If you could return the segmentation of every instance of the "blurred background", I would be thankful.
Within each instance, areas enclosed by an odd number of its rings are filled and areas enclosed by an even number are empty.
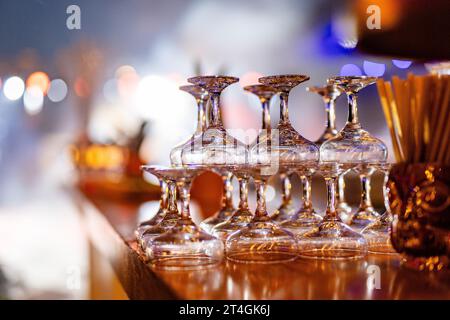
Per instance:
[[[193,133],[196,123],[195,99],[177,89],[187,77],[198,74],[228,74],[241,78],[239,83],[223,92],[223,116],[226,129],[258,129],[260,125],[260,106],[257,100],[243,91],[242,86],[255,83],[260,76],[287,73],[308,74],[311,79],[291,92],[290,114],[294,127],[308,139],[315,140],[324,130],[325,114],[321,97],[305,90],[306,86],[324,84],[327,77],[334,75],[406,76],[408,72],[425,73],[424,62],[448,57],[448,46],[441,49],[440,38],[428,35],[430,43],[415,44],[414,30],[405,31],[409,38],[394,34],[405,19],[415,28],[429,26],[448,33],[448,5],[441,1],[427,1],[422,11],[431,14],[425,22],[411,20],[419,7],[419,1],[339,1],[325,0],[303,1],[214,1],[196,0],[142,1],[37,0],[0,2],[0,239],[0,298],[53,298],[74,299],[87,298],[89,290],[88,246],[72,195],[75,184],[85,192],[95,194],[107,189],[111,197],[120,197],[129,192],[131,198],[146,191],[155,194],[154,181],[143,182],[138,168],[141,163],[169,164],[169,149]],[[371,86],[360,93],[360,119],[364,128],[384,141],[392,149],[375,86]],[[381,31],[374,37],[363,28],[371,14],[367,9],[371,3],[381,6]],[[342,128],[347,112],[345,97],[337,101],[337,127]],[[279,204],[274,181],[269,207],[275,208]],[[274,124],[278,119],[278,101],[273,101],[272,114]],[[321,209],[323,195],[315,192],[314,197]],[[349,197],[355,204],[360,199]]]

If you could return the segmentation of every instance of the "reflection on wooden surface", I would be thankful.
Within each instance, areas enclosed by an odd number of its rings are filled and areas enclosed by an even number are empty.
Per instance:
[[[420,299],[450,299],[450,275],[446,273],[423,273],[403,268],[398,256],[368,256],[366,260],[354,261],[329,262],[313,260],[299,260],[290,263],[269,265],[243,264],[236,264],[227,261],[216,267],[201,270],[173,271],[153,270],[146,265],[144,256],[133,238],[133,231],[136,224],[136,214],[140,203],[123,203],[92,199],[88,202],[84,199],[79,199],[83,203],[80,207],[86,222],[89,226],[88,233],[99,252],[109,259],[128,296],[132,299],[176,298],[185,299]]]

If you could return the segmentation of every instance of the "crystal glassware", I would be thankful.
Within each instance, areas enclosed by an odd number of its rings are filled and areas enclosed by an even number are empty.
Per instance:
[[[319,94],[322,98],[325,106],[326,114],[326,124],[324,132],[321,135],[315,142],[319,147],[324,142],[330,139],[335,137],[338,133],[335,124],[335,100],[343,93],[336,85],[329,84],[322,86],[306,87],[307,91]]]
[[[159,173],[152,168],[150,169],[152,174],[156,176],[159,182],[160,188],[160,192],[159,207],[157,212],[151,219],[144,221],[140,223],[135,231],[136,238],[141,245],[143,244],[142,240],[142,236],[145,231],[153,226],[158,225],[163,219],[167,212],[169,191],[167,182],[158,174]]]
[[[293,234],[279,227],[276,223],[272,221],[266,209],[265,193],[268,181],[272,175],[276,173],[273,167],[267,166],[252,165],[248,167],[254,180],[257,193],[257,207],[253,219],[243,228],[229,235],[225,245],[226,255],[229,260],[242,263],[276,263],[294,260],[298,254],[297,242]]]
[[[246,168],[253,178],[257,189],[257,208],[254,216],[250,222],[243,228],[229,235],[226,241],[226,252],[227,258],[233,261],[247,263],[271,263],[291,260],[296,258],[297,254],[297,250],[295,237],[291,233],[280,228],[276,223],[272,221],[266,209],[265,193],[268,180],[273,175],[278,172],[278,163],[279,155],[277,147],[278,144],[274,142],[270,126],[270,117],[268,107],[270,100],[277,92],[277,90],[267,85],[253,85],[244,87],[245,90],[254,94],[260,99],[263,111],[263,128],[252,148],[251,157],[251,165]],[[276,149],[274,158],[274,148]]]
[[[151,239],[147,245],[146,253],[152,265],[157,268],[169,269],[192,268],[198,268],[210,266],[220,263],[223,257],[223,245],[221,241],[205,232],[192,221],[190,213],[190,186],[195,177],[206,169],[204,166],[193,166],[177,168],[169,168],[165,170],[166,174],[171,176],[176,182],[182,204],[180,217],[172,228],[166,232],[158,236]],[[146,165],[142,169],[147,170]]]
[[[239,191],[240,199],[238,209],[234,211],[232,215],[228,220],[216,225],[212,230],[212,234],[225,241],[230,234],[246,226],[253,218],[253,214],[250,210],[248,204],[248,187],[250,176],[250,171],[247,167],[242,165],[236,166],[228,166],[227,169],[233,172],[239,183]]]
[[[161,179],[165,181],[167,186],[168,191],[167,204],[164,217],[156,224],[150,226],[143,231],[141,235],[138,239],[142,249],[145,250],[149,241],[153,238],[159,235],[164,233],[174,226],[179,218],[179,213],[177,205],[176,181],[172,180],[172,176],[167,174],[167,168],[162,166],[147,166],[145,171],[151,173]]]
[[[319,157],[319,151],[316,145],[299,134],[293,127],[289,119],[288,106],[288,100],[290,91],[295,87],[301,83],[310,79],[305,75],[275,75],[259,78],[258,81],[263,84],[270,86],[276,89],[280,97],[280,119],[278,124],[272,135],[272,150],[278,158],[281,168],[286,168],[283,163],[293,163],[309,161],[318,161]],[[282,179],[283,193],[283,201],[280,207],[275,213],[273,217],[274,221],[282,221],[292,216],[295,211],[290,195],[291,185],[288,173],[280,169],[280,175]]]
[[[296,235],[303,233],[315,226],[322,221],[322,217],[316,213],[312,205],[311,196],[311,183],[312,177],[316,169],[317,163],[310,162],[299,167],[298,165],[293,164],[288,167],[295,168],[302,182],[302,205],[295,213],[295,214],[287,218],[287,219],[280,223],[280,226]]]
[[[192,95],[195,99],[197,103],[197,126],[195,131],[193,135],[186,141],[176,146],[171,150],[170,155],[171,166],[182,166],[182,151],[184,147],[189,147],[193,144],[195,140],[199,138],[206,129],[206,105],[209,98],[208,92],[199,86],[195,85],[186,85],[184,86],[180,86],[180,90],[184,91]]]
[[[383,194],[383,198],[385,207],[385,212],[377,219],[362,230],[361,232],[366,239],[368,243],[368,249],[370,253],[383,254],[397,254],[393,247],[391,243],[390,236],[391,225],[393,220],[389,202],[389,189],[387,185],[388,180],[389,176],[389,172],[391,165],[386,163],[386,164],[377,165],[377,168],[384,172]]]
[[[338,190],[336,194],[336,209],[342,220],[347,223],[350,219],[352,214],[352,207],[346,202],[345,195],[345,176],[348,171],[346,171],[339,176],[338,181]]]
[[[311,230],[298,236],[299,255],[304,258],[338,260],[363,258],[367,253],[367,243],[363,236],[342,222],[336,210],[336,198],[337,180],[342,171],[340,164],[333,162],[319,164],[319,172],[324,176],[327,187],[327,206],[324,218],[318,225]]]
[[[189,145],[185,146],[182,151],[182,161],[183,165],[210,165],[233,164],[245,164],[248,160],[248,150],[246,145],[227,133],[222,122],[220,102],[220,95],[223,90],[230,85],[237,82],[238,78],[227,76],[200,76],[189,78],[188,82],[201,87],[210,93],[210,97],[211,109],[209,113],[209,121],[208,126],[202,134],[191,141]]]
[[[347,123],[337,136],[324,142],[320,148],[321,162],[340,162],[343,166],[344,170],[350,169],[362,163],[376,163],[385,162],[387,157],[387,147],[382,141],[372,136],[362,128],[358,118],[357,105],[357,93],[362,89],[376,82],[377,77],[357,76],[339,76],[328,79],[328,83],[334,84],[347,94],[349,109]]]
[[[326,141],[337,136],[338,132],[335,123],[335,100],[342,94],[342,90],[335,85],[331,84],[328,84],[324,86],[307,87],[307,91],[319,94],[322,98],[325,106],[326,116],[326,124],[324,132],[321,135],[315,142],[319,147]],[[338,191],[336,195],[336,201],[337,203],[336,208],[341,218],[346,222],[350,217],[352,209],[345,200],[345,182],[344,177],[346,173],[345,171],[338,179]]]
[[[221,176],[223,185],[223,189],[221,203],[221,207],[219,211],[214,215],[208,218],[201,222],[200,227],[209,233],[211,233],[213,228],[217,225],[228,220],[234,212],[235,210],[232,197],[233,187],[232,185],[233,173],[229,171],[227,166],[215,166],[210,169],[215,172]]]
[[[376,164],[385,162],[387,157],[387,147],[382,141],[370,135],[366,130],[362,129],[358,116],[357,93],[362,89],[376,82],[376,77],[358,76],[339,76],[328,79],[328,83],[336,86],[346,93],[348,101],[348,118],[345,126],[335,137],[324,142],[320,148],[320,156],[322,162],[338,162],[344,167],[343,174],[349,170],[358,166],[369,163]],[[367,175],[363,172],[362,175]],[[357,227],[355,223],[352,224]]]
[[[359,174],[361,185],[362,190],[361,195],[361,199],[359,207],[355,213],[349,220],[348,223],[351,227],[357,231],[360,231],[370,224],[374,222],[379,219],[379,215],[373,207],[372,205],[370,193],[371,189],[371,177],[375,171],[376,164],[360,164],[353,169]]]

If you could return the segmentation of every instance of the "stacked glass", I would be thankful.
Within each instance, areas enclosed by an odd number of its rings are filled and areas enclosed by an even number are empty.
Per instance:
[[[310,78],[304,75],[280,75],[260,78],[258,84],[244,87],[244,90],[259,97],[262,108],[262,126],[255,143],[247,145],[228,134],[222,123],[220,97],[221,92],[228,86],[237,82],[238,78],[227,76],[200,76],[187,79],[192,85],[179,88],[194,96],[198,105],[197,129],[187,141],[175,147],[170,154],[172,167],[144,166],[144,170],[156,176],[160,181],[162,193],[159,210],[155,217],[139,225],[135,235],[153,266],[165,268],[193,268],[209,266],[220,263],[224,255],[231,261],[246,263],[269,263],[290,261],[298,257],[322,259],[352,259],[365,257],[368,250],[368,242],[378,245],[385,243],[389,218],[388,212],[380,218],[372,208],[370,198],[370,176],[377,168],[386,172],[386,146],[360,127],[357,111],[357,93],[366,86],[374,83],[376,79],[371,77],[335,77],[328,79],[327,86],[308,88],[323,97],[327,114],[326,128],[323,135],[314,143],[306,139],[293,128],[288,116],[288,96],[292,89]],[[198,226],[192,221],[189,208],[191,182],[204,171],[211,171],[220,175],[224,184],[221,210],[215,215],[205,220]],[[343,183],[339,191],[341,204],[336,203],[339,177],[350,170],[359,172],[363,188],[361,205],[357,212],[349,218],[349,226],[341,220],[339,211],[345,210],[345,215],[351,215],[343,198]],[[311,200],[311,187],[312,177],[316,172],[325,178],[327,186],[327,207],[323,217],[314,210]],[[281,178],[283,187],[282,204],[272,215],[267,212],[265,194],[269,179],[276,175]],[[335,130],[334,101],[343,92],[347,94],[349,105],[348,121],[341,131]],[[302,206],[296,210],[292,201],[290,177],[295,173],[299,175],[302,183]],[[277,94],[280,98],[280,120],[274,130],[271,125],[269,108],[271,99]],[[248,188],[251,178],[256,186],[257,207],[253,214],[248,204]],[[239,204],[237,210],[233,207],[231,195],[231,181],[235,176],[239,183]],[[182,203],[179,211],[176,201],[177,193]],[[205,109],[209,101],[210,110]]]

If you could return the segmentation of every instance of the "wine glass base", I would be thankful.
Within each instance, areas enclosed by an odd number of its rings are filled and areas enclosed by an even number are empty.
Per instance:
[[[229,220],[221,223],[215,226],[212,230],[212,235],[217,237],[223,241],[225,241],[229,235],[233,233],[246,227],[250,223],[253,218],[253,214],[248,210],[240,210],[235,213]]]
[[[397,253],[394,249],[391,243],[390,238],[389,229],[390,231],[390,224],[389,220],[382,220],[381,217],[379,219],[369,225],[360,232],[365,238],[368,244],[368,249],[369,253],[376,254],[396,255]]]
[[[352,229],[340,221],[323,221],[319,226],[299,237],[298,243],[299,249],[299,255],[301,258],[312,259],[339,260],[360,259],[366,256],[368,249],[367,243],[363,236]]]
[[[359,209],[350,219],[348,223],[349,226],[356,231],[360,232],[369,225],[377,221],[380,217],[380,216],[373,208],[369,207],[370,208]]]
[[[237,252],[233,252],[227,253],[226,258],[232,262],[253,264],[257,263],[262,264],[271,264],[288,262],[293,261],[299,256],[295,253],[277,252],[271,251],[273,252],[260,253],[254,252],[256,253],[243,252],[241,253]]]
[[[232,261],[242,263],[277,263],[291,261],[297,257],[298,248],[296,239],[291,233],[282,229],[276,224],[270,221],[258,222],[253,221],[244,228],[231,234],[226,241],[226,258]]]
[[[223,258],[223,246],[222,241],[208,234],[195,225],[190,219],[180,219],[174,227],[161,235],[150,240],[147,245],[146,252],[152,266],[159,268],[170,269],[195,268],[200,268],[220,263]]]
[[[331,248],[326,250],[320,249],[304,249],[300,248],[300,252],[299,257],[303,259],[307,259],[330,260],[357,260],[362,259],[366,256],[367,252],[362,251],[358,249],[344,248]]]
[[[212,234],[212,229],[217,225],[224,222],[228,221],[232,215],[234,211],[233,209],[227,210],[228,209],[223,209],[218,213],[211,217],[207,218],[200,223],[200,228],[201,228],[210,234]]]
[[[192,270],[201,269],[218,266],[222,261],[222,259],[216,259],[209,256],[205,256],[197,255],[199,256],[185,255],[181,255],[179,256],[161,257],[152,260],[150,264],[153,268],[157,269],[170,270]]]
[[[284,221],[280,223],[280,227],[291,232],[295,235],[300,235],[312,229],[310,228],[316,227],[322,220],[321,216],[311,212],[310,210],[306,212],[299,212],[289,219]]]

